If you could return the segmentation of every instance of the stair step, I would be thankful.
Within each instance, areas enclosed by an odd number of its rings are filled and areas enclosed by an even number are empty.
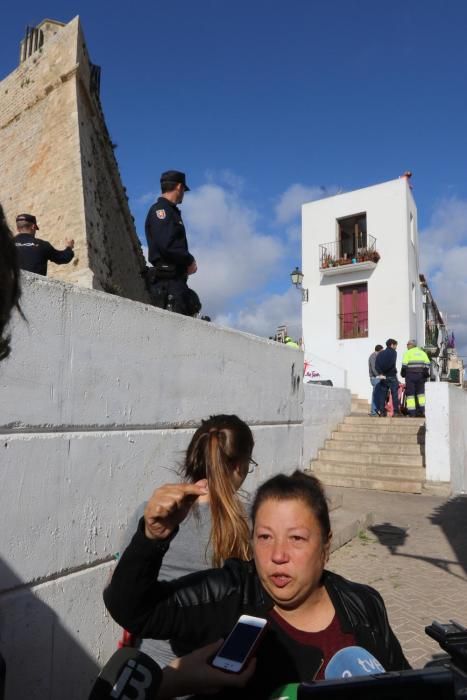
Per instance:
[[[362,438],[358,441],[351,441],[345,442],[341,440],[330,439],[325,441],[324,450],[336,450],[348,452],[360,452],[368,454],[381,454],[412,455],[423,456],[422,446],[416,442],[406,443],[392,440],[384,442],[367,441]]]
[[[325,485],[350,488],[369,489],[405,493],[421,493],[422,489],[422,482],[418,480],[385,478],[371,478],[356,476],[350,476],[339,474],[325,475],[321,476],[319,469],[315,472],[313,464],[313,473],[321,479]]]
[[[329,450],[323,449],[319,449],[317,457],[332,461],[362,464],[379,465],[383,464],[390,465],[399,465],[407,467],[423,467],[423,458],[421,454],[416,455],[379,453],[368,453],[347,451],[343,449],[333,449]]]
[[[354,442],[361,443],[362,441],[376,443],[382,445],[381,449],[384,450],[384,444],[393,444],[396,440],[392,432],[375,432],[364,431],[358,432],[342,431],[336,430],[331,433],[331,439],[340,442]],[[419,435],[412,433],[397,433],[397,443],[414,445],[418,444],[423,445],[425,441],[424,435]]]
[[[396,435],[397,434],[406,434],[417,435],[419,432],[424,434],[424,428],[415,424],[398,419],[372,418],[368,417],[367,419],[360,418],[360,420],[368,420],[368,423],[342,423],[338,426],[338,430],[343,432],[370,433],[381,434],[383,433]]]
[[[378,424],[410,425],[414,427],[425,426],[425,418],[393,417],[375,417],[369,416],[365,417],[348,415],[344,419],[344,424],[353,424],[364,425],[366,424],[373,425],[377,420]]]
[[[408,468],[404,465],[395,465],[388,463],[376,465],[361,463],[347,462],[339,462],[329,459],[327,455],[311,462],[310,469],[315,470],[322,476],[335,475],[363,477],[383,480],[387,478],[398,479],[404,481],[413,481],[422,482],[425,478],[425,470],[420,467],[410,467]]]

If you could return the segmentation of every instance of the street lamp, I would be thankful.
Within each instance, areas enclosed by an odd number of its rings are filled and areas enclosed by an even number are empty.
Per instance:
[[[302,271],[298,267],[294,267],[296,268],[290,273],[291,282],[297,289],[301,290],[302,296],[302,302],[308,302],[308,289],[304,289],[302,286],[303,278],[304,277]]]

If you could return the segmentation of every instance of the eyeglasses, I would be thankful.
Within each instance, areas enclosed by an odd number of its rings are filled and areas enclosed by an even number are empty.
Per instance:
[[[252,458],[251,459],[250,457],[249,462],[248,474],[252,474],[257,467],[258,467],[258,463]]]

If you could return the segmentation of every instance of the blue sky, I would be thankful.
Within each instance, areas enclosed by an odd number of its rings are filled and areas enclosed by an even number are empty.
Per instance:
[[[18,46],[27,24],[34,25],[46,17],[68,21],[79,13],[92,61],[102,66],[101,99],[140,236],[149,202],[158,189],[159,172],[170,168],[185,169],[192,190],[183,206],[190,244],[198,259],[200,271],[192,283],[205,301],[205,311],[226,323],[265,335],[273,333],[278,323],[287,323],[298,335],[300,305],[298,292],[290,287],[288,272],[300,261],[299,218],[301,198],[312,199],[326,192],[355,189],[398,177],[406,169],[412,170],[421,234],[422,261],[441,307],[445,309],[467,356],[467,290],[464,272],[467,268],[467,82],[467,3],[463,0],[395,0],[385,3],[363,0],[215,0],[139,1],[127,3],[24,0],[9,6],[6,15],[8,27],[0,46],[1,78],[17,66]]]

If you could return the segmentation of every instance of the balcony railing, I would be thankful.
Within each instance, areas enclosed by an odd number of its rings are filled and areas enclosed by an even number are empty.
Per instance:
[[[449,346],[449,337],[447,329],[445,325],[431,321],[427,321],[425,325],[425,349],[430,355],[435,356],[440,352],[442,344],[447,349]]]
[[[343,249],[349,247],[349,241],[333,241],[319,246],[319,262],[321,270],[366,262],[371,262],[376,264],[379,260],[380,256],[376,249],[376,238],[368,234],[366,234],[366,245],[356,246],[349,251]],[[364,238],[360,243],[365,242]]]
[[[339,335],[340,339],[361,338],[368,337],[368,316],[367,312],[349,312],[351,313],[340,314],[338,315],[339,323]]]

